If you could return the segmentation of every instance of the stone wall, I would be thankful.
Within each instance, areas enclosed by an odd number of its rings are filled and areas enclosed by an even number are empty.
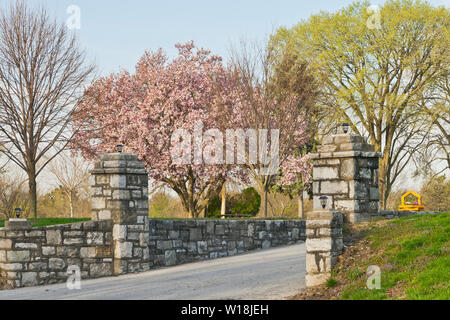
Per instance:
[[[378,170],[380,153],[374,152],[374,146],[366,143],[362,136],[350,134],[338,134],[324,137],[323,143],[319,148],[317,153],[312,155],[313,163],[313,199],[314,210],[321,210],[322,208],[319,199],[322,195],[328,197],[328,202],[325,209],[336,210],[344,214],[346,219],[352,223],[357,223],[367,221],[378,215],[379,192],[378,187]]]
[[[113,270],[112,239],[112,231],[113,223],[110,219],[103,221],[89,221],[77,223],[33,228],[0,228],[0,269],[1,277],[5,279],[9,288],[64,282],[68,279],[67,267],[75,265],[80,268],[82,278],[93,278],[112,275]]]
[[[150,262],[153,267],[173,265],[202,260],[218,258],[237,254],[252,250],[292,244],[305,240],[306,233],[305,228],[305,221],[299,220],[157,220],[149,219],[149,236]]]
[[[402,217],[407,216],[420,215],[433,214],[437,214],[440,212],[433,212],[415,211],[379,211],[378,213],[380,217],[387,219],[393,219]]]

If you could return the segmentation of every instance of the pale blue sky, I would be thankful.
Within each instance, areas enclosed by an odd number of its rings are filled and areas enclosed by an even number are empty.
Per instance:
[[[50,13],[64,23],[69,17],[67,10],[70,5],[77,5],[81,11],[81,28],[75,31],[78,35],[82,47],[86,49],[90,58],[98,65],[98,74],[103,75],[118,71],[122,68],[133,71],[135,65],[145,50],[155,50],[162,47],[171,57],[176,54],[175,43],[193,40],[199,46],[210,49],[214,53],[227,58],[231,44],[237,44],[240,40],[261,41],[280,26],[289,27],[321,10],[332,12],[350,4],[353,0],[236,0],[219,1],[195,0],[188,1],[174,0],[146,0],[25,0],[30,3],[42,3],[46,5]],[[45,173],[39,177],[41,182],[51,185],[55,181]],[[434,5],[450,5],[450,0],[428,0]],[[14,0],[0,0],[0,8],[9,3]],[[382,4],[385,0],[371,0],[371,4]],[[412,184],[412,181],[405,181],[404,184]],[[41,191],[46,188],[41,184]]]
[[[212,0],[193,0],[189,1],[173,0],[131,0],[127,1],[119,0],[26,0],[33,3],[44,3],[51,13],[63,21],[68,20],[67,8],[71,5],[77,5],[81,11],[81,29],[76,31],[83,46],[98,66],[99,73],[103,75],[124,68],[131,71],[145,50],[162,48],[170,55],[176,54],[175,43],[193,40],[199,46],[210,49],[214,53],[227,58],[230,46],[243,39],[261,41],[279,26],[291,26],[313,14],[322,11],[335,11],[353,2],[352,0],[241,0],[216,1]],[[436,5],[448,4],[450,0],[432,0],[428,2]],[[383,4],[383,0],[372,0],[371,4]],[[3,4],[11,0],[0,0]]]

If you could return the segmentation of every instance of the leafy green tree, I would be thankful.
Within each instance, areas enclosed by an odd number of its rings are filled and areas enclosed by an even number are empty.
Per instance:
[[[221,197],[217,196],[214,196],[211,200],[207,208],[206,215],[206,217],[211,218],[219,218],[221,215],[221,204],[222,202]],[[227,203],[226,209],[227,208],[229,208]]]
[[[379,177],[380,207],[384,209],[386,200],[393,185],[412,157],[415,149],[422,142],[416,140],[417,134],[424,130],[426,117],[422,113],[423,102],[430,87],[447,75],[449,69],[450,43],[449,39],[450,11],[443,7],[434,7],[424,1],[398,0],[385,2],[377,14],[369,10],[369,1],[357,2],[335,13],[321,12],[289,29],[281,28],[271,37],[270,45],[283,56],[283,52],[291,52],[296,55],[300,61],[306,61],[315,68],[322,95],[320,100],[321,108],[329,117],[320,124],[323,134],[343,122],[349,123],[354,133],[366,136],[378,152],[382,152],[379,167]],[[370,23],[376,14],[380,19],[380,24],[375,26]]]
[[[255,188],[251,187],[243,190],[243,191],[232,198],[232,202],[234,202],[231,208],[231,215],[235,215],[256,216],[259,211],[261,203],[261,197],[258,193]]]
[[[417,167],[418,171],[435,171],[436,163],[440,164],[444,164],[440,171],[436,172],[436,176],[450,169],[450,69],[427,93],[424,99],[422,106],[425,115],[431,125],[431,129],[428,135],[425,146],[416,153],[414,161],[418,162]]]

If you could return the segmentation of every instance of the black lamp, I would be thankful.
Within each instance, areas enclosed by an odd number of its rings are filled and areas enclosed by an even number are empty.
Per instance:
[[[16,208],[15,209],[16,218],[19,218],[21,214],[22,210],[22,209],[18,207]]]
[[[348,129],[349,131],[349,126],[351,126],[347,123],[343,123],[342,125],[342,129],[345,135],[346,133],[347,135]]]
[[[117,144],[116,147],[116,149],[118,153],[122,153],[123,148],[123,144]]]
[[[318,198],[320,199],[319,200],[321,205],[324,210],[325,208],[327,203],[328,197],[326,196],[322,196]]]

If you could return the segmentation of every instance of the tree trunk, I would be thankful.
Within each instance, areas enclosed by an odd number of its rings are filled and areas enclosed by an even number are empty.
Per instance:
[[[69,200],[70,210],[70,217],[73,218],[74,218],[74,213],[73,200],[74,196],[73,198],[73,192],[70,192]]]
[[[30,203],[30,211],[35,220],[37,217],[37,193],[36,174],[35,165],[33,164],[28,172],[28,176]]]
[[[384,154],[382,158],[380,158],[379,163],[379,183],[378,181],[379,189],[379,210],[386,210],[386,177],[387,173],[388,159],[389,155],[385,154]]]
[[[304,205],[303,196],[303,192],[302,190],[299,194],[298,199],[298,218],[304,219]]]
[[[191,203],[189,206],[189,217],[194,218],[198,218],[198,213],[196,213],[194,209],[194,205]]]
[[[221,218],[224,219],[226,214],[226,184],[224,183],[222,188],[221,195]]]
[[[264,194],[263,192],[264,198],[263,196],[264,204],[264,217],[267,218],[268,216],[268,194],[267,196],[268,190],[268,185],[265,185],[264,190]]]

